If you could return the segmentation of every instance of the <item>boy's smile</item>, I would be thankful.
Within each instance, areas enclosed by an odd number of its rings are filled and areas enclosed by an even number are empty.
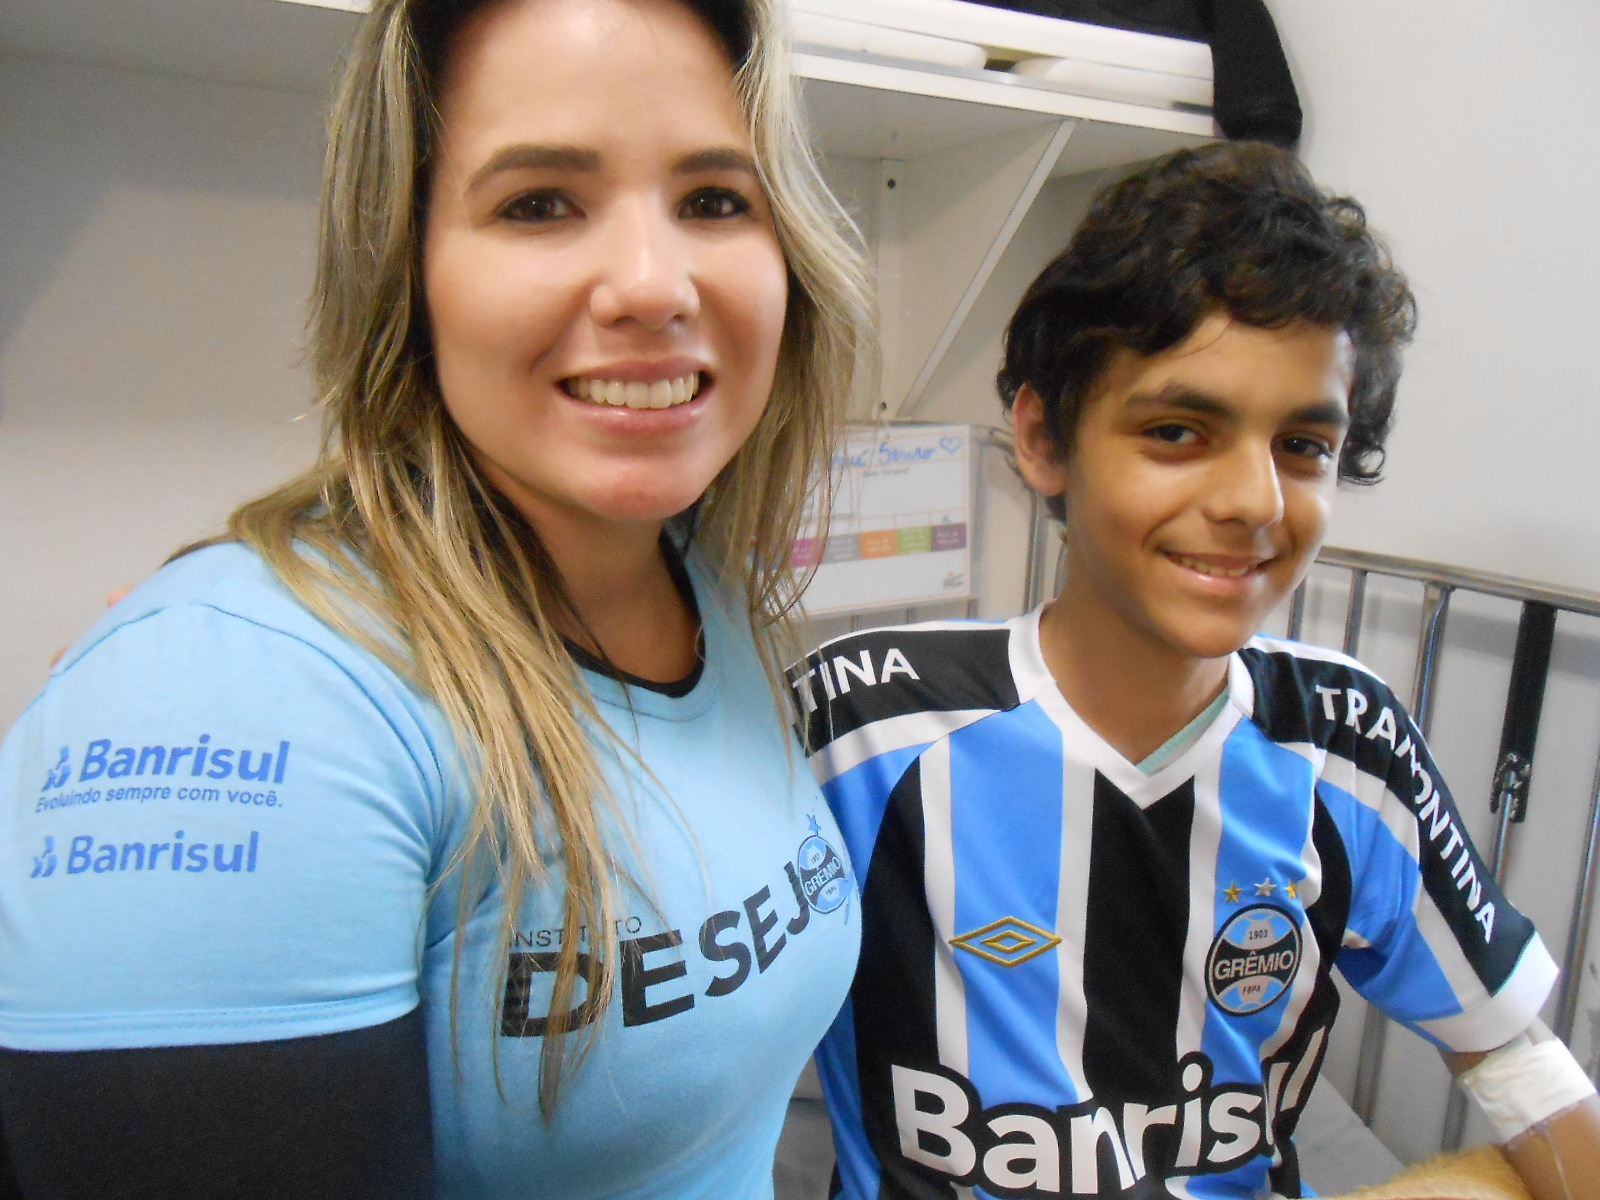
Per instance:
[[[1156,672],[1168,687],[1205,661],[1219,660],[1241,646],[1301,579],[1323,540],[1346,425],[1352,365],[1349,337],[1338,329],[1297,322],[1276,330],[1244,325],[1219,312],[1207,316],[1176,347],[1149,357],[1122,350],[1113,353],[1083,409],[1064,457],[1042,427],[1040,398],[1027,387],[1019,394],[1014,415],[1019,465],[1030,487],[1065,499],[1068,579],[1050,615],[1050,640],[1081,669],[1091,658],[1106,667]],[[1213,685],[1220,686],[1224,663],[1215,661]]]

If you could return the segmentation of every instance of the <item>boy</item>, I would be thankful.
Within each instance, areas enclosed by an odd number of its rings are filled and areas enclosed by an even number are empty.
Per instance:
[[[1419,734],[1383,683],[1343,655],[1252,635],[1302,578],[1319,550],[1336,481],[1375,480],[1415,304],[1353,201],[1325,196],[1288,154],[1262,145],[1221,143],[1163,159],[1104,193],[1065,252],[1032,285],[1009,326],[999,391],[1012,416],[1019,473],[1065,522],[1069,577],[1054,603],[1008,623],[952,622],[853,634],[824,645],[794,675],[804,737],[862,879],[863,954],[850,999],[818,1055],[835,1123],[842,1197],[895,1197],[1113,1195],[1237,1197],[1301,1192],[1291,1133],[1322,1059],[1338,1002],[1331,967],[1387,1012],[1469,1062],[1511,1041],[1470,1077],[1536,1196],[1593,1194],[1598,1105],[1572,1058],[1535,1021],[1557,969],[1527,920],[1507,903],[1469,843]]]

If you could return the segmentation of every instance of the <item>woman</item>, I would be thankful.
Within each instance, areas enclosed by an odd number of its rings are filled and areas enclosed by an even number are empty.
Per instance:
[[[788,1088],[845,993],[858,933],[838,835],[783,731],[770,633],[794,597],[784,553],[848,393],[865,292],[841,216],[814,175],[762,0],[378,0],[354,51],[334,108],[312,332],[328,434],[313,470],[234,514],[231,540],[182,555],[115,609],[63,662],[0,750],[0,1114],[23,1196],[764,1196]]]

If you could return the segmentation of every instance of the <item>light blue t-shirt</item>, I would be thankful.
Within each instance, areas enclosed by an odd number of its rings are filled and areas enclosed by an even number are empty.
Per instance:
[[[650,769],[597,740],[618,813],[639,852],[618,913],[618,982],[593,1050],[549,1123],[538,1112],[537,1066],[562,913],[559,887],[543,889],[522,907],[508,969],[493,953],[503,911],[493,888],[466,922],[453,1040],[449,1010],[460,891],[449,869],[473,807],[447,727],[437,708],[384,665],[303,609],[250,550],[233,544],[186,555],[118,605],[64,660],[0,749],[0,1045],[26,1050],[74,1050],[261,1041],[344,1031],[394,1020],[421,1004],[427,1029],[441,1197],[768,1197],[773,1150],[792,1083],[849,987],[860,931],[854,881],[835,825],[787,738],[744,622],[717,603],[691,566],[705,625],[706,667],[690,694],[675,698],[584,673],[607,722]]]

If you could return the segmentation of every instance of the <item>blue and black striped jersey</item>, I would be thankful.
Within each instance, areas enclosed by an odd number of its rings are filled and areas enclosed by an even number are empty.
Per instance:
[[[1037,613],[1005,623],[953,622],[855,633],[826,644],[792,672],[803,737],[857,867],[864,913],[862,956],[850,998],[818,1054],[834,1118],[841,1196],[864,1200],[980,1195],[1011,1197],[1169,1195],[1207,1200],[1301,1190],[1291,1133],[1319,1066],[1338,1004],[1331,968],[1387,1013],[1439,1044],[1462,1050],[1494,1047],[1528,1026],[1557,973],[1531,924],[1507,902],[1473,848],[1421,737],[1387,686],[1357,663],[1336,653],[1259,637],[1230,658],[1227,705],[1191,746],[1149,776],[1112,749],[1068,707],[1039,654]]]

